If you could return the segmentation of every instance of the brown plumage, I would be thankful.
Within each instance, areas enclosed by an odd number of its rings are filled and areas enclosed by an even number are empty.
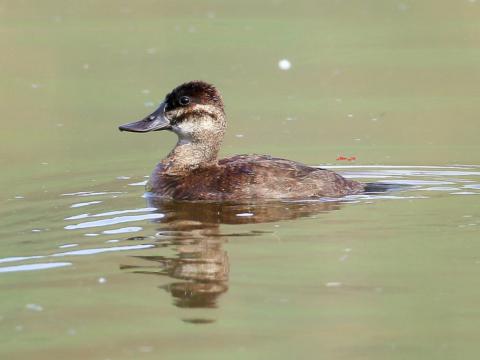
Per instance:
[[[364,192],[365,184],[349,180],[329,170],[312,167],[293,161],[262,155],[239,155],[219,160],[217,156],[226,126],[223,102],[219,93],[212,85],[197,80],[180,86],[167,95],[165,100],[156,111],[141,121],[120,126],[120,130],[139,132],[166,130],[175,132],[179,139],[176,146],[170,153],[155,169],[147,186],[147,191],[159,196],[180,200],[198,200],[233,201],[267,199],[299,199],[329,197],[336,197]]]

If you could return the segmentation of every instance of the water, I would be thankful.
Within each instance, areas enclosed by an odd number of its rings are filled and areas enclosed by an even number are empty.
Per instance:
[[[381,181],[401,185],[390,192],[350,196],[342,199],[234,204],[174,202],[142,197],[143,189],[135,177],[87,187],[75,192],[33,195],[8,199],[5,203],[0,281],[3,292],[1,319],[2,349],[7,354],[23,357],[51,358],[67,354],[72,358],[120,358],[169,356],[183,358],[197,354],[218,358],[230,353],[234,357],[273,354],[287,358],[299,352],[305,356],[320,348],[325,355],[342,358],[367,353],[370,358],[401,357],[406,353],[456,356],[460,351],[474,354],[474,347],[467,336],[474,328],[473,322],[461,320],[477,312],[475,302],[479,295],[474,279],[480,265],[480,248],[477,242],[480,226],[480,211],[477,205],[480,194],[480,166],[455,165],[451,166],[333,166],[346,176],[363,181]]]
[[[77,4],[50,0],[39,3],[29,0],[0,2],[1,83],[0,186],[0,359],[260,359],[270,358],[383,359],[464,359],[477,357],[480,291],[476,285],[480,267],[480,159],[478,115],[480,8],[478,2],[341,1],[195,2],[139,1],[132,3],[82,1]],[[225,99],[229,126],[221,154],[255,153],[268,154],[331,168],[354,180],[395,184],[393,191],[317,201],[230,204],[165,202],[143,197],[148,173],[176,141],[172,134],[160,133],[140,135],[119,133],[116,126],[145,117],[171,88],[190,79],[205,79],[218,85]]]

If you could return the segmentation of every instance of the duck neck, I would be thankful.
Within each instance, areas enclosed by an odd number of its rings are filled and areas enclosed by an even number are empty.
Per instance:
[[[195,169],[208,167],[216,164],[221,140],[214,143],[200,141],[181,139],[180,138],[174,148],[162,162],[166,174],[171,175],[184,175]]]

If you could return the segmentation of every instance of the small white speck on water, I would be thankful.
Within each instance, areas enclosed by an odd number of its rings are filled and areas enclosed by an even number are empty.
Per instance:
[[[24,199],[24,196],[15,196],[15,199]]]
[[[324,284],[326,285],[324,286],[329,287],[339,287],[343,284],[340,282],[328,282]]]
[[[127,176],[126,176],[119,176],[115,178],[118,180],[127,180],[131,178]]]
[[[120,241],[116,239],[111,239],[113,240],[107,240],[106,243],[116,243]]]
[[[43,162],[39,164],[43,165],[48,165],[48,163],[46,162]]]
[[[97,233],[85,233],[84,236],[91,237],[99,236],[99,234]]]
[[[342,256],[338,259],[343,262],[344,261],[348,259],[349,255],[346,254]]]
[[[338,98],[334,100],[338,103],[341,103],[343,100],[340,98]]]
[[[77,333],[77,331],[75,329],[71,328],[67,330],[67,334],[71,336],[75,336]]]
[[[361,139],[359,138],[355,138],[354,141],[361,141]]]
[[[289,60],[285,59],[281,59],[278,63],[278,67],[282,70],[289,70],[291,67],[291,62]]]
[[[374,122],[378,121],[378,119],[376,118],[372,118],[371,121]]]
[[[39,312],[43,311],[43,307],[40,305],[31,303],[26,305],[26,309],[33,311]]]
[[[152,55],[150,54],[155,54],[157,51],[157,49],[152,47],[153,48],[150,48],[146,49],[146,53]]]
[[[348,114],[347,117],[351,118],[355,115],[352,114]]]
[[[149,94],[150,94],[150,90],[148,89],[143,89],[141,92],[141,93],[146,95]]]
[[[353,250],[350,248],[345,248],[344,251],[346,252],[350,252]]]
[[[155,105],[154,102],[150,101],[146,101],[148,102],[144,102],[144,106],[147,107],[153,107]]]
[[[58,127],[62,127],[65,125],[62,123],[57,123],[56,126]]]
[[[91,66],[87,63],[84,63],[86,64],[82,64],[84,65],[82,66],[84,70],[88,70],[90,67]]]
[[[32,232],[40,232],[43,230],[39,229],[32,229]]]
[[[17,325],[16,327],[15,325],[15,330],[19,332],[23,330],[23,326],[21,325]]]
[[[101,284],[105,284],[107,281],[108,280],[104,277],[100,277],[99,279],[98,277],[98,283]]]
[[[239,213],[235,215],[238,217],[250,217],[255,215],[252,213]]]
[[[40,84],[34,83],[32,83],[31,86],[31,88],[36,89],[38,89],[40,86]]]
[[[141,352],[144,353],[148,353],[153,351],[153,347],[151,346],[141,346],[137,349]]]
[[[236,134],[235,137],[239,138],[243,138],[245,136],[242,134]]]

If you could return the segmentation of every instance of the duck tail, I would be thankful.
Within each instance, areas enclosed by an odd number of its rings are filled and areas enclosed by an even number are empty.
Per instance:
[[[400,184],[385,183],[378,182],[374,183],[366,183],[365,185],[364,192],[367,193],[382,193],[390,191],[398,191],[403,190],[408,187],[410,186],[406,185]]]

